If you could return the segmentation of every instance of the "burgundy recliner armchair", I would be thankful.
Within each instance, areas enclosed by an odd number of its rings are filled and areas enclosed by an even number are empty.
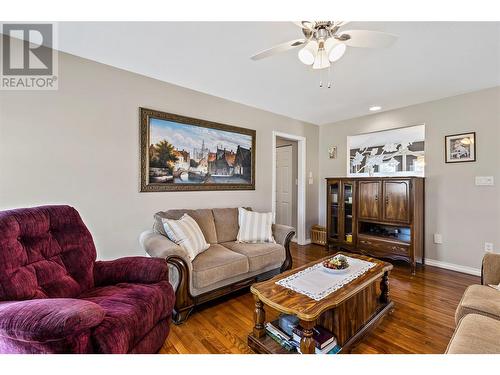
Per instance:
[[[96,251],[92,237],[76,210],[68,206],[44,206],[0,212],[0,353],[155,353],[160,349],[168,334],[175,296],[168,279],[168,267],[164,260],[142,257],[131,257],[110,261],[96,261]]]

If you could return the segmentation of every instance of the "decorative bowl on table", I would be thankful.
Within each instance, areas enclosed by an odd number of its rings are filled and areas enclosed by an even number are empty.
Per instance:
[[[322,263],[323,267],[323,269],[327,272],[336,274],[341,273],[346,273],[350,266],[348,262],[346,257],[342,255],[338,255],[334,257],[326,260]]]

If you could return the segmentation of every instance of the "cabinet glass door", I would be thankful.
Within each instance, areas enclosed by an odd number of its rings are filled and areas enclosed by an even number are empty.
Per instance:
[[[343,192],[342,196],[343,200],[344,213],[343,218],[343,233],[344,237],[343,240],[347,243],[352,243],[353,241],[353,190],[354,190],[352,182],[344,182],[342,185]]]
[[[340,186],[339,182],[334,182],[329,185],[329,197],[330,205],[329,212],[330,210],[329,225],[329,234],[330,238],[335,239],[339,239],[339,234],[340,212]]]

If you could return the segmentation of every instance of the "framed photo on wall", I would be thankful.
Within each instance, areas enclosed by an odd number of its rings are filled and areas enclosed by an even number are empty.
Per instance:
[[[222,190],[255,190],[255,154],[256,130],[243,128],[177,115],[144,108],[140,108],[141,187],[140,192],[181,191]]]
[[[465,133],[445,136],[445,162],[448,163],[473,162],[476,161],[476,136],[475,132]]]

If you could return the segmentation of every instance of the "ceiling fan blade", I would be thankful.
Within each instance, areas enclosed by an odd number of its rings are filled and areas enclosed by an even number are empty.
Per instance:
[[[377,31],[361,30],[349,30],[338,33],[336,39],[343,40],[342,36],[347,34],[351,37],[347,40],[343,41],[343,43],[350,47],[373,48],[380,48],[387,47],[393,43],[397,40],[398,36],[393,34],[382,32]]]
[[[335,26],[339,28],[342,27],[343,27],[352,22],[353,21],[338,21],[340,22],[336,22]]]
[[[269,49],[262,51],[251,57],[252,60],[259,60],[273,55],[279,53],[292,49],[301,45],[305,44],[307,41],[306,39],[295,39],[297,40],[292,40],[275,46]]]
[[[293,21],[293,23],[303,29],[309,30],[310,31],[314,31],[314,22],[308,21]]]

